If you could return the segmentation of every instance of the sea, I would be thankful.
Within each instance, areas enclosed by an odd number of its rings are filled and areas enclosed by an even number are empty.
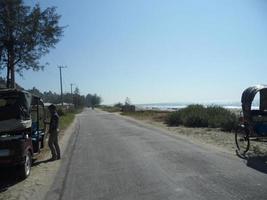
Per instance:
[[[241,103],[237,102],[228,102],[224,103],[220,102],[209,102],[201,103],[187,102],[185,103],[162,103],[144,104],[139,104],[135,105],[138,110],[155,110],[168,111],[172,111],[179,110],[179,109],[187,107],[188,105],[195,104],[200,104],[206,107],[209,106],[220,106],[227,109],[236,110],[242,110]],[[259,107],[258,105],[254,104],[252,107],[252,109],[258,109]]]

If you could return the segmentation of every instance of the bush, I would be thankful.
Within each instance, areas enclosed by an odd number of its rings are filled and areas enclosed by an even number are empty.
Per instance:
[[[231,115],[223,121],[222,121],[221,125],[221,129],[224,131],[228,131],[230,132],[236,129],[238,125],[238,120],[237,116],[233,113],[231,113]]]
[[[57,109],[57,112],[59,116],[64,116],[66,113],[64,109],[60,107],[60,108]]]
[[[189,127],[207,127],[208,125],[208,119],[207,112],[204,106],[200,105],[189,105],[189,106],[185,108],[180,110],[182,118],[183,125]]]
[[[220,128],[224,131],[230,131],[234,130],[238,123],[238,121],[236,115],[230,111],[226,109],[219,106],[210,106],[206,108],[204,106],[200,105],[190,105],[187,107],[179,110],[175,112],[169,114],[166,118],[166,123],[170,126],[176,126],[183,125],[189,127],[203,127]]]
[[[113,106],[117,108],[122,108],[123,106],[123,104],[119,102],[120,103],[117,103]]]
[[[237,126],[238,122],[236,115],[233,113],[231,111],[219,106],[209,106],[208,108],[207,106],[207,111],[209,118],[209,127],[214,128],[220,128],[225,131],[232,131]]]
[[[168,115],[165,120],[165,123],[169,125],[170,126],[178,126],[182,124],[181,115],[180,117],[180,112],[178,111],[174,112],[173,112]]]

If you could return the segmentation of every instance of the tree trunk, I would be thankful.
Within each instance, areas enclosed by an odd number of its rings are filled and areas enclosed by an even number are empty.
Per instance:
[[[12,88],[16,88],[15,79],[15,72],[14,57],[14,52],[12,48],[10,58],[10,81],[11,79],[10,87]]]
[[[9,88],[10,86],[10,57],[8,52],[7,66],[7,70],[6,81],[6,87]]]
[[[11,45],[12,47],[9,48],[8,56],[7,71],[7,78],[6,87],[9,88],[14,88],[16,87],[15,80],[15,72],[14,57],[14,53],[13,46]]]
[[[8,55],[7,72],[7,88],[15,88],[15,65],[14,61],[15,61],[14,43],[13,30],[11,13],[15,11],[12,3],[8,3],[5,8],[7,13],[7,20],[9,21],[8,26],[8,49]]]
[[[10,73],[9,62],[7,65],[7,70],[6,83],[6,87],[9,88],[10,86]]]

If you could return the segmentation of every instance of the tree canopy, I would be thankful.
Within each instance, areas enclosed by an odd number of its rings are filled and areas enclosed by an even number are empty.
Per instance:
[[[89,108],[90,107],[94,108],[95,106],[100,105],[101,101],[102,101],[101,97],[96,94],[92,95],[93,94],[88,94],[86,97],[86,104]]]
[[[7,87],[15,87],[15,71],[21,75],[22,75],[23,71],[31,69],[37,71],[44,68],[44,65],[39,62],[40,58],[44,55],[48,53],[50,49],[55,47],[63,33],[63,27],[59,26],[60,15],[56,14],[56,7],[49,7],[43,10],[42,11],[38,3],[32,7],[25,5],[22,0],[0,0],[0,69],[7,69]]]

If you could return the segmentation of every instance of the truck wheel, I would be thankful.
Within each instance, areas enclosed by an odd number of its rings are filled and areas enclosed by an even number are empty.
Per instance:
[[[25,156],[25,160],[24,164],[20,166],[20,177],[23,179],[27,178],[30,175],[32,162],[32,157],[30,152],[28,151]]]

